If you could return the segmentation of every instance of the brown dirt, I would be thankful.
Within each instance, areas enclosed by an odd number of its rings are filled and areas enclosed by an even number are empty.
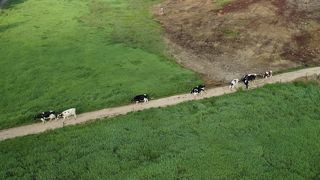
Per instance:
[[[165,36],[170,52],[177,60],[181,64],[203,75],[204,79],[208,84],[217,85],[251,72],[260,73],[270,69],[274,71],[278,71],[299,66],[314,65],[320,65],[320,1],[313,0],[234,0],[220,9],[216,5],[213,0],[167,0],[153,8],[157,18],[165,30]],[[160,7],[164,7],[164,15],[158,14]]]
[[[112,117],[126,114],[130,112],[143,110],[151,108],[164,107],[177,104],[188,101],[202,99],[232,93],[237,91],[233,90],[230,90],[227,85],[223,87],[213,88],[207,90],[207,93],[199,96],[194,96],[190,94],[183,94],[150,101],[147,103],[139,105],[130,105],[113,108],[104,109],[92,112],[85,113],[78,115],[76,120],[72,119],[64,121],[65,120],[57,120],[45,123],[46,124],[39,123],[8,129],[0,131],[0,141],[17,137],[41,133],[50,130],[60,128],[66,126],[89,122],[90,121],[108,117]],[[271,78],[258,80],[250,86],[250,89],[262,86],[266,84],[282,82],[289,82],[302,77],[310,77],[314,79],[319,79],[320,75],[320,67],[315,67],[282,74],[276,75]],[[239,84],[239,87],[244,86]]]

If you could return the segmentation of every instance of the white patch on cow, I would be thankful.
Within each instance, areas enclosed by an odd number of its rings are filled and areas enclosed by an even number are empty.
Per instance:
[[[43,118],[39,119],[43,122],[41,123],[45,123],[47,121]]]
[[[193,89],[191,94],[195,95],[194,96],[199,94],[199,91],[197,89]]]
[[[60,116],[64,118],[62,119],[67,119],[65,118],[69,119],[70,116],[73,116],[75,120],[76,118],[76,108],[72,108],[67,110],[66,110],[62,112],[59,116],[60,118]]]
[[[56,115],[54,114],[50,114],[48,118],[49,120],[53,120],[56,119]]]

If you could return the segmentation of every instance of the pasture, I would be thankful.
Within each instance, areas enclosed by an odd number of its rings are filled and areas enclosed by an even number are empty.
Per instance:
[[[154,20],[150,10],[155,1],[151,0],[138,0],[134,1],[122,0],[61,0],[57,1],[47,0],[15,0],[10,2],[5,8],[0,10],[0,73],[2,77],[0,81],[0,129],[34,122],[32,118],[35,113],[50,110],[60,111],[76,106],[78,113],[130,103],[129,102],[135,94],[148,93],[155,98],[172,94],[189,91],[192,86],[202,83],[198,75],[177,65],[166,53],[166,48],[162,40],[162,31],[160,25]]]
[[[294,83],[269,85],[250,91],[240,91],[236,93],[209,99],[189,102],[166,108],[157,108],[134,113],[104,121],[99,121],[82,125],[64,128],[38,135],[33,135],[0,142],[0,179],[12,178],[27,179],[87,179],[108,177],[112,179],[175,179],[179,178],[202,179],[215,179],[219,178],[232,179],[320,179],[320,108],[320,85],[315,82],[296,82]]]

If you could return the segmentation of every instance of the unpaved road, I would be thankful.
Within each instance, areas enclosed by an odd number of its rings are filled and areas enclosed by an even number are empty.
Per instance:
[[[206,93],[196,97],[190,94],[182,94],[155,100],[153,100],[145,104],[133,105],[135,104],[112,108],[104,109],[92,112],[84,113],[79,115],[76,120],[72,119],[63,121],[62,119],[45,123],[46,124],[39,123],[8,129],[0,131],[0,140],[4,140],[27,135],[41,133],[50,130],[64,127],[65,126],[73,125],[83,123],[94,120],[126,114],[130,112],[142,110],[151,108],[162,107],[179,104],[180,103],[197,99],[203,99],[211,97],[218,96],[231,93],[236,92],[235,90],[231,91],[227,86],[209,89],[208,89]],[[255,80],[257,81],[249,87],[254,88],[262,86],[266,84],[281,82],[289,82],[302,77],[310,76],[315,74],[320,76],[320,67],[315,67],[282,74],[271,77],[273,78]]]

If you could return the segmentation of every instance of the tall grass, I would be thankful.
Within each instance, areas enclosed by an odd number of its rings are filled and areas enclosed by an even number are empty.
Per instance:
[[[180,92],[186,92],[194,85],[200,83],[198,76],[194,73],[179,66],[166,56],[164,45],[161,38],[162,34],[161,28],[153,19],[150,8],[155,1],[138,0],[134,1],[124,0],[94,0],[90,1],[80,0],[60,0],[56,1],[48,0],[25,0],[21,1],[13,1],[4,9],[0,13],[0,77],[0,129],[33,122],[32,117],[35,113],[52,109],[59,111],[72,107],[76,107],[78,112],[82,112],[129,103],[134,95],[142,93],[149,93],[154,97],[159,97]]]
[[[200,101],[189,102],[166,108],[159,108],[138,112],[104,121],[69,127],[41,134],[0,142],[0,179],[12,178],[23,179],[97,179],[101,178],[120,179],[245,179],[320,179],[320,141],[319,137],[320,129],[320,89],[318,84],[297,82],[299,83],[270,85],[251,91],[243,91],[232,94]]]

